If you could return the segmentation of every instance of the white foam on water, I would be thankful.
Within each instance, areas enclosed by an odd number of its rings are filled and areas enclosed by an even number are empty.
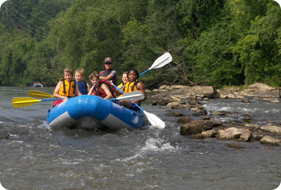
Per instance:
[[[144,146],[140,148],[138,152],[134,155],[123,159],[116,159],[116,161],[126,162],[132,160],[139,158],[143,158],[146,153],[151,152],[159,152],[174,151],[178,150],[178,147],[176,147],[172,146],[169,142],[167,144],[163,139],[157,138],[150,138],[148,139],[147,139]]]
[[[169,142],[167,143],[166,144],[164,140],[159,138],[155,139],[153,138],[149,138],[145,143],[145,145],[141,150],[145,152],[148,151],[166,151],[168,150],[173,151],[179,149],[176,147],[172,146]]]
[[[138,153],[134,155],[127,158],[121,159],[120,160],[119,158],[115,160],[117,161],[126,162],[132,160],[143,157],[140,153]]]

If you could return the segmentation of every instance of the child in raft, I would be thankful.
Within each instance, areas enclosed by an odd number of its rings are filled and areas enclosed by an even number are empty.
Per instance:
[[[117,88],[121,89],[124,88],[125,84],[128,82],[127,72],[123,72],[122,77],[122,81],[118,86]]]
[[[75,72],[75,82],[78,87],[81,94],[83,95],[87,95],[90,89],[90,85],[86,82],[84,80],[84,69],[77,69]]]
[[[119,101],[119,105],[121,105],[127,108],[131,109],[135,111],[139,111],[139,108],[134,104],[138,104],[140,107],[141,101],[147,100],[147,96],[145,91],[144,84],[141,82],[137,81],[138,77],[139,79],[139,74],[137,70],[136,69],[132,69],[127,72],[128,82],[127,82],[122,90],[123,90],[123,93],[127,93],[139,90],[143,93],[144,97],[144,99],[138,100],[129,101],[127,100],[121,100]]]
[[[105,99],[110,99],[114,98],[112,91],[111,93],[111,89],[106,82],[100,82],[99,74],[97,72],[93,72],[89,77],[90,80],[93,85],[90,90],[89,89],[88,95],[96,95],[101,97]]]
[[[53,94],[54,97],[59,99],[64,98],[61,100],[55,100],[53,104],[54,107],[59,104],[68,100],[69,97],[75,97],[77,93],[78,96],[82,95],[79,90],[78,86],[76,85],[74,80],[72,79],[73,77],[73,70],[71,69],[66,68],[64,71],[64,78],[62,79],[58,82]]]

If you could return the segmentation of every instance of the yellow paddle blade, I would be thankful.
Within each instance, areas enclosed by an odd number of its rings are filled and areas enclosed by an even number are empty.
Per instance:
[[[54,97],[54,96],[48,93],[39,91],[31,90],[29,91],[29,95],[30,97],[39,98],[47,98]]]
[[[41,100],[28,97],[16,97],[15,99],[14,97],[12,101],[13,107],[17,108],[21,107],[25,107],[30,106],[34,104],[43,101]]]

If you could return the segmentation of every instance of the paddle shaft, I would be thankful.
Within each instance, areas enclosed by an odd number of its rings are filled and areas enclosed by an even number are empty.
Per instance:
[[[151,70],[149,69],[147,69],[147,70],[140,74],[139,77],[148,72],[149,71]]]

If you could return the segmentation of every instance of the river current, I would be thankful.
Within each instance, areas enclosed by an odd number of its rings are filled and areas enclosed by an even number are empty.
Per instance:
[[[46,121],[47,112],[52,106],[52,102],[40,102],[28,107],[18,108],[12,108],[12,97],[28,97],[28,90],[37,90],[52,93],[54,88],[47,87],[41,88],[24,87],[20,88],[12,87],[0,87],[0,135],[5,134],[11,135],[8,139],[0,139],[0,181],[3,187],[10,190],[53,190],[103,189],[172,190],[200,190],[205,189],[216,190],[220,189],[253,190],[271,190],[277,188],[281,181],[281,146],[269,146],[258,143],[234,142],[245,147],[240,149],[230,148],[226,145],[232,141],[222,141],[214,139],[199,140],[180,135],[180,125],[176,123],[177,118],[171,116],[171,112],[177,111],[182,112],[192,117],[192,112],[187,110],[171,110],[166,107],[153,106],[148,102],[143,104],[143,109],[158,116],[167,124],[165,129],[150,128],[145,130],[118,130],[94,131],[74,129],[58,130],[54,131],[48,128]],[[237,119],[242,112],[250,115],[254,123],[265,123],[269,121],[276,123],[281,123],[281,104],[252,101],[248,104],[244,104],[237,100],[216,100],[207,101],[205,107],[208,112],[215,110],[226,110],[234,113],[222,119],[230,121]]]

